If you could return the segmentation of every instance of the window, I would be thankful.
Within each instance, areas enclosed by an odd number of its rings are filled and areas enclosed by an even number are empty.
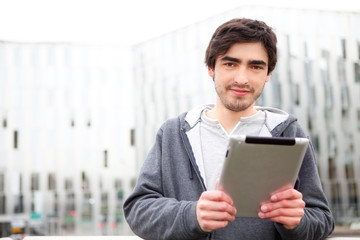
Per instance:
[[[83,195],[82,213],[81,214],[82,221],[84,221],[88,222],[93,220],[93,208],[94,200],[90,192],[85,192]]]
[[[298,106],[299,104],[300,106],[300,89],[299,84],[291,83],[291,93],[292,103]]]
[[[14,213],[23,213],[24,211],[24,196],[21,194],[14,196],[15,201],[14,204]]]
[[[356,83],[360,83],[360,64],[359,62],[355,62],[357,63],[354,63],[354,78]]]
[[[342,83],[346,82],[346,71],[345,60],[341,59],[339,59],[337,63],[338,80],[341,84]]]
[[[66,180],[65,178],[65,190],[70,191],[73,189],[73,183],[71,179],[67,178]]]
[[[353,162],[349,162],[345,164],[345,167],[346,179],[353,179],[354,177],[354,167]],[[345,157],[347,158],[350,156]],[[347,153],[346,155],[348,155]]]
[[[346,57],[346,40],[344,39],[342,39],[341,42],[342,58],[345,59],[346,59],[347,55]]]
[[[336,171],[337,171],[335,161],[333,157],[329,157],[328,160],[329,174],[328,172],[329,176],[329,179],[336,179],[337,176]]]
[[[14,149],[17,149],[18,147],[18,132],[16,129],[14,132]]]
[[[309,99],[309,105],[308,105],[310,108],[310,114],[312,119],[315,119],[317,114],[317,106],[316,91],[315,86],[311,86],[310,88]]]
[[[31,189],[32,191],[36,191],[39,190],[39,174],[37,173],[33,173],[31,176]]]
[[[135,146],[135,129],[131,129],[130,132],[130,144],[131,146]]]
[[[273,107],[280,108],[281,108],[282,104],[282,88],[280,83],[278,79],[278,72],[274,71],[271,76],[271,81],[270,79],[272,86],[272,103]]]
[[[5,177],[4,173],[0,173],[0,214],[6,214],[6,199],[4,191],[5,189]]]
[[[358,109],[357,112],[357,119],[358,131],[360,131],[360,109]]]
[[[335,218],[338,218],[342,216],[343,214],[342,202],[341,193],[341,186],[338,182],[334,182],[331,186],[331,196],[330,200],[332,208],[332,213],[334,214]]]
[[[315,151],[318,153],[320,152],[320,148],[319,137],[316,133],[316,135],[313,135],[311,139],[312,139],[313,146]]]
[[[54,173],[50,173],[48,176],[48,189],[51,190],[55,190],[56,188],[56,178]]]
[[[115,189],[122,189],[122,183],[121,179],[115,179],[114,185]]]
[[[5,177],[4,173],[0,173],[0,192],[4,192],[5,190]]]
[[[325,96],[325,107],[330,110],[333,108],[334,104],[333,88],[331,84],[330,86],[330,83],[329,83],[324,86]]]
[[[350,107],[350,95],[349,97],[348,87],[345,85],[341,87],[341,99],[342,115],[345,116],[346,116],[348,111]]]
[[[108,166],[108,151],[106,150],[104,150],[104,167],[107,168]]]
[[[83,171],[82,174],[82,189],[85,191],[89,190],[90,185],[89,183],[89,179],[87,175],[86,176],[86,172]]]
[[[107,221],[108,212],[109,208],[108,203],[108,193],[104,192],[102,193],[101,194],[101,207],[100,211],[102,216],[102,223],[106,223]]]
[[[347,217],[357,217],[359,212],[358,205],[358,199],[357,186],[356,182],[349,182],[348,185],[348,194],[349,204],[349,208],[347,211]]]
[[[307,84],[310,85],[312,81],[312,75],[313,71],[312,66],[312,61],[307,60],[304,62],[305,74],[305,79]]]
[[[0,214],[6,214],[6,198],[5,194],[0,192]]]

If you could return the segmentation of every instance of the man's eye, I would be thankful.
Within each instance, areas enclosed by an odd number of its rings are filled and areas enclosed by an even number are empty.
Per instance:
[[[225,63],[225,66],[229,67],[233,67],[235,65],[232,63]]]
[[[254,69],[259,70],[263,69],[263,67],[262,66],[258,66],[257,65],[253,66]]]

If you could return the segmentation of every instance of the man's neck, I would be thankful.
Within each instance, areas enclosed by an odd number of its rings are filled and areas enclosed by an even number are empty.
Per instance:
[[[206,112],[207,117],[211,118],[212,119],[218,120],[227,133],[230,134],[239,121],[241,117],[248,117],[253,115],[257,113],[257,110],[252,106],[247,109],[243,111],[236,112],[228,109],[224,107],[220,107],[218,106],[220,105],[216,104],[213,109],[210,110]]]

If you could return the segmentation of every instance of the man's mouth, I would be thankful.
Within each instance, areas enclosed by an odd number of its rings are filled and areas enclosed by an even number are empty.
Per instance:
[[[247,95],[250,91],[246,89],[240,89],[232,88],[230,89],[229,89],[232,93],[238,96],[243,96]]]

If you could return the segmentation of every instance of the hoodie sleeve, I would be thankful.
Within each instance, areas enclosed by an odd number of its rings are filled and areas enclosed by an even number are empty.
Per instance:
[[[196,201],[179,201],[172,197],[164,197],[162,163],[162,146],[163,130],[161,129],[157,132],[156,142],[146,159],[141,169],[136,187],[131,195],[126,200],[123,207],[126,219],[133,232],[144,239],[198,239],[207,235],[202,231],[197,221],[196,214]]]
[[[304,215],[298,227],[292,230],[287,230],[280,224],[275,225],[283,240],[284,239],[299,239],[303,240],[310,239],[324,239],[331,234],[334,228],[334,220],[328,205],[326,197],[323,191],[318,172],[312,143],[311,141],[307,150],[298,176],[298,180],[295,188],[302,193],[303,199],[306,203]],[[284,137],[306,137],[303,131],[297,123],[295,122],[292,127],[288,128],[284,133]]]

